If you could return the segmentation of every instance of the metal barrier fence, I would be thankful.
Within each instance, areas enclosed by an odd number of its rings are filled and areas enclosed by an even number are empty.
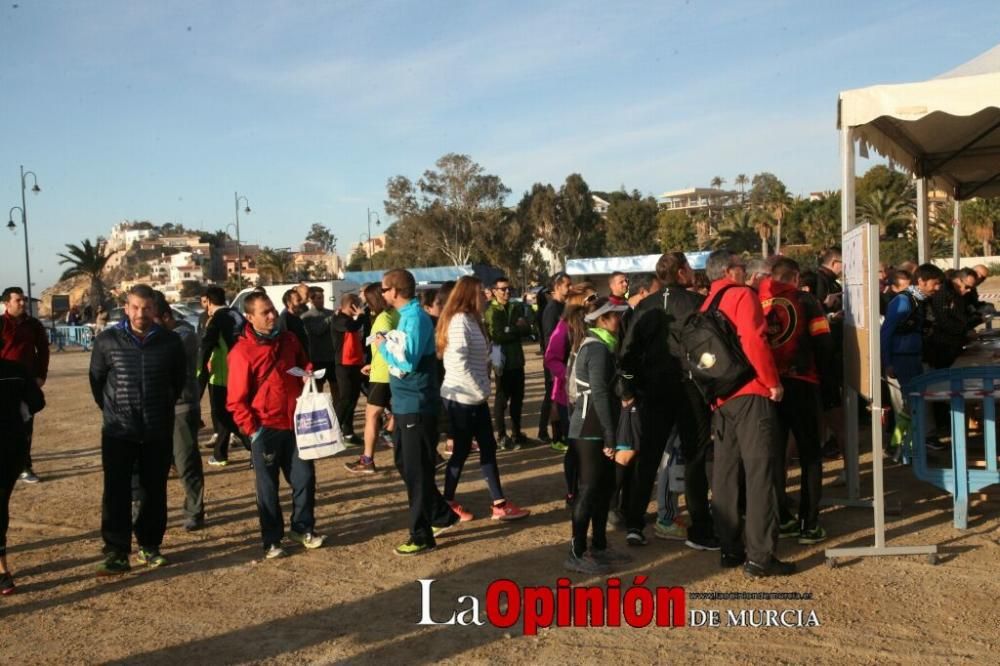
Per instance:
[[[89,351],[93,345],[94,332],[92,328],[88,326],[55,326],[57,327],[47,329],[49,336],[49,340],[50,344],[56,346],[58,351],[62,351],[66,348],[76,346],[80,347],[85,351]]]

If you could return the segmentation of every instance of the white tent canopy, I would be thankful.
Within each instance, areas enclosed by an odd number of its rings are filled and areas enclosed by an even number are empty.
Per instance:
[[[840,92],[838,129],[854,129],[853,138],[861,143],[863,157],[869,145],[919,178],[931,180],[933,186],[960,200],[975,196],[986,197],[1000,195],[1000,44],[974,59],[936,78],[917,83],[875,86]]]

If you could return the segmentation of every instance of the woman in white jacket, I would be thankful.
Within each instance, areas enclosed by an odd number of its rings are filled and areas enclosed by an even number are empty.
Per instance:
[[[492,496],[491,518],[495,520],[513,520],[527,517],[530,512],[517,506],[504,497],[496,460],[497,443],[493,432],[488,402],[491,390],[489,367],[489,343],[482,320],[482,282],[475,277],[465,276],[458,280],[441,313],[436,332],[436,345],[438,356],[443,359],[445,374],[441,392],[450,425],[449,432],[454,441],[453,452],[445,471],[445,499],[464,522],[474,517],[454,500],[460,476],[474,439],[478,442],[481,469]]]

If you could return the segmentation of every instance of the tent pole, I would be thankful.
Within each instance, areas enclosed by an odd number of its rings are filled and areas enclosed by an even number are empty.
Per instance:
[[[848,503],[857,505],[860,493],[858,401],[858,395],[855,389],[845,384],[843,388],[844,396],[843,404],[845,441],[844,446],[845,476]],[[843,161],[842,178],[842,235],[856,226],[856,171],[853,128],[843,128],[841,135],[841,153]],[[847,360],[848,354],[844,353],[844,376],[848,376]]]
[[[962,205],[961,201],[955,200],[954,205],[953,236],[953,268],[957,271],[960,267],[960,245],[961,209]]]
[[[929,237],[928,233],[929,219],[929,201],[926,178],[921,177],[917,179],[916,187],[917,209],[917,221],[918,264],[923,264],[929,261]]]

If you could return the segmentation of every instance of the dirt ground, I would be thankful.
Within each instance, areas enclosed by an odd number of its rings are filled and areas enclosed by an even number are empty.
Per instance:
[[[885,488],[904,507],[901,515],[888,517],[889,544],[939,544],[942,557],[937,567],[918,557],[856,559],[828,569],[823,556],[824,546],[872,544],[872,513],[864,509],[827,508],[821,518],[832,538],[824,545],[805,547],[782,541],[779,555],[797,562],[802,572],[791,578],[749,583],[738,570],[720,570],[717,554],[691,551],[681,543],[650,538],[650,546],[630,550],[637,561],[621,571],[624,589],[636,574],[648,576],[650,585],[683,586],[690,592],[810,592],[810,601],[688,601],[688,609],[724,609],[794,608],[815,612],[822,626],[809,628],[554,628],[523,637],[519,628],[420,626],[420,578],[438,579],[433,590],[434,618],[448,618],[461,594],[485,599],[486,586],[497,578],[511,578],[520,584],[556,586],[569,539],[561,456],[544,446],[500,455],[505,494],[534,513],[517,525],[477,519],[440,538],[437,551],[407,561],[393,555],[392,547],[405,540],[407,519],[403,484],[391,464],[391,451],[380,448],[375,458],[384,471],[375,477],[355,478],[342,468],[354,451],[318,463],[317,529],[329,535],[328,547],[265,563],[261,558],[251,472],[244,451],[235,452],[227,469],[206,468],[207,529],[189,535],[181,527],[181,490],[175,477],[170,480],[170,519],[163,550],[173,564],[155,571],[139,569],[113,582],[98,582],[93,573],[100,556],[100,417],[85,382],[88,353],[55,353],[46,392],[50,406],[36,419],[35,470],[45,480],[37,486],[19,485],[13,496],[10,557],[20,593],[0,600],[0,661],[8,663],[429,663],[433,662],[646,663],[675,661],[721,663],[996,663],[1000,652],[1000,510],[996,495],[971,507],[968,531],[953,529],[949,496],[915,479],[908,467],[888,467]],[[490,498],[474,461],[469,461],[458,498],[478,515],[484,515]],[[527,424],[536,422],[541,383],[540,361],[529,353]],[[842,497],[845,489],[834,486],[840,462],[825,464],[825,494]],[[868,456],[863,463],[863,487],[870,486]],[[613,544],[625,549],[623,532],[612,532]],[[571,574],[575,584],[598,582]]]

